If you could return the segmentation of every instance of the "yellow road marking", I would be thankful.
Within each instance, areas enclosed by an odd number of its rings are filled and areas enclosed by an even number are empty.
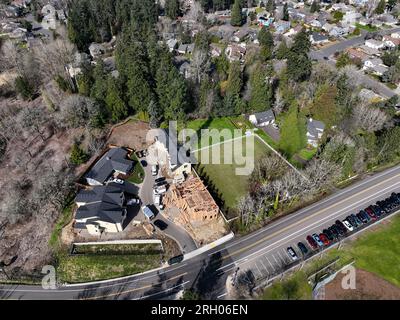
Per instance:
[[[150,288],[154,286],[154,284],[150,284],[139,288],[136,288],[119,292],[117,293],[113,293],[105,295],[99,296],[95,296],[87,298],[82,298],[79,300],[91,300],[105,298],[107,297],[119,295],[132,292],[139,291],[145,289]],[[187,272],[181,274],[164,281],[164,282],[176,279],[177,278],[181,277],[187,274]]]
[[[400,174],[398,174],[390,178],[361,191],[348,198],[344,199],[310,215],[301,220],[282,229],[257,241],[252,243],[247,246],[237,250],[222,257],[222,260],[229,258],[257,245],[282,233],[293,227],[298,225],[318,215],[327,210],[332,208],[357,196],[366,192],[371,189],[375,188],[380,185],[383,184],[400,176]]]

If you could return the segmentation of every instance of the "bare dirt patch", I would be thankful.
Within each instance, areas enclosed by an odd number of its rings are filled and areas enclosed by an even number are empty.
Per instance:
[[[115,126],[112,130],[108,140],[108,144],[119,145],[117,146],[127,147],[136,150],[141,150],[147,148],[146,140],[146,136],[149,129],[148,123],[137,120],[129,120],[129,121],[119,126]]]
[[[396,300],[400,299],[400,288],[370,272],[360,269],[356,269],[356,290],[344,290],[342,287],[341,282],[345,274],[339,273],[334,280],[329,283],[325,286],[325,300],[366,300],[370,299],[372,300],[385,299]]]

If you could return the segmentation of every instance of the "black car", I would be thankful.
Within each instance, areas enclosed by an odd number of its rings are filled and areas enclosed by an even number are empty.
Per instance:
[[[155,183],[155,187],[157,187],[162,186],[167,184],[167,181],[163,180],[165,181],[160,181]]]
[[[165,181],[167,179],[164,177],[160,177],[155,179],[155,183],[157,183]]]
[[[304,243],[300,242],[297,245],[300,250],[304,256],[305,255],[306,255],[309,251]]]
[[[336,238],[338,238],[340,235],[338,231],[336,226],[334,225],[333,225],[327,229],[332,233],[332,235]]]
[[[168,264],[170,265],[178,263],[182,261],[183,261],[184,257],[183,255],[180,255],[173,257],[168,260]]]
[[[364,224],[368,223],[368,221],[365,217],[363,213],[360,211],[357,215],[356,213],[356,217],[358,217]]]
[[[357,226],[361,226],[363,223],[355,214],[351,214],[351,216],[355,222],[356,222]]]
[[[154,225],[158,227],[161,230],[165,230],[168,226],[168,224],[161,220],[155,220],[154,223]]]
[[[372,205],[371,208],[376,216],[379,218],[382,214],[382,210],[376,205]]]
[[[347,229],[342,222],[343,221],[337,220],[336,219],[335,223],[338,228],[340,234],[343,235],[347,233]]]
[[[333,241],[335,237],[334,236],[332,232],[328,229],[325,229],[321,232],[325,234],[330,241]]]
[[[357,228],[358,226],[358,225],[354,219],[351,215],[350,215],[346,217],[346,220],[350,223],[353,228]]]

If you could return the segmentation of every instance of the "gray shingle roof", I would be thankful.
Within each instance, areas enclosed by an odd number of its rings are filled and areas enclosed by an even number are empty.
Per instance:
[[[111,176],[114,171],[118,171],[122,172],[127,173],[132,170],[133,166],[133,161],[126,158],[128,152],[122,148],[112,148],[103,155],[91,169],[86,175],[85,178],[90,178],[103,183]]]
[[[124,199],[123,192],[119,187],[107,185],[108,186],[96,186],[89,190],[81,190],[76,197],[76,202],[84,202],[85,204],[80,206],[77,210],[76,215],[76,219],[91,219],[100,220],[113,223],[121,222],[123,219],[123,213]]]
[[[275,118],[273,111],[274,110],[269,109],[269,110],[263,112],[255,113],[254,116],[256,117],[257,123],[261,123],[268,122],[276,119]]]
[[[322,122],[317,120],[312,119],[308,119],[307,124],[307,130],[310,135],[316,138],[318,138],[318,131],[324,130],[325,126],[326,125]]]

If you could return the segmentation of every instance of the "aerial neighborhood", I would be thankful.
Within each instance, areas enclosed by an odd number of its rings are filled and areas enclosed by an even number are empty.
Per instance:
[[[0,0],[0,283],[39,283],[41,266],[54,265],[57,275],[57,285],[74,284],[76,292],[65,290],[63,298],[82,298],[80,283],[115,280],[114,287],[105,293],[85,291],[87,298],[159,299],[174,295],[172,299],[321,299],[365,299],[372,297],[400,299],[400,278],[384,266],[395,255],[392,243],[400,240],[398,234],[388,237],[388,246],[370,236],[385,237],[399,224],[400,193],[397,183],[400,159],[400,3],[395,0],[77,0]],[[339,271],[353,264],[363,280],[353,295],[339,288]],[[389,251],[382,260],[366,249],[367,242]],[[136,273],[143,287],[123,279]],[[375,283],[391,289],[384,292],[367,284]],[[371,261],[381,261],[383,268],[375,268]],[[381,221],[387,222],[387,230],[377,226]],[[355,234],[367,235],[359,240]]]

